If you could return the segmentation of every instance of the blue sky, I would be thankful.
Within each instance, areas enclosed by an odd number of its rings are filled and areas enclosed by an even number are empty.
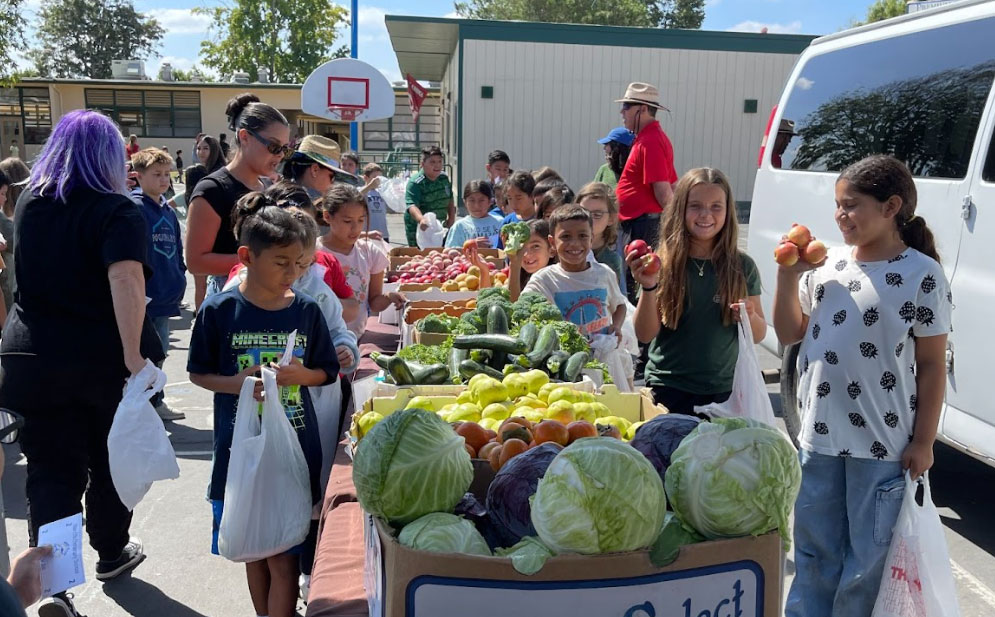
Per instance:
[[[824,34],[841,30],[854,20],[862,18],[871,0],[706,0],[706,18],[702,29],[715,30],[757,31],[766,26],[771,33]],[[171,0],[134,0],[137,8],[156,17],[167,31],[158,56],[147,61],[147,74],[157,75],[159,66],[164,60],[179,68],[187,69],[196,64],[200,41],[205,37],[209,21],[206,17],[192,14],[193,6],[215,6],[223,3],[218,0]],[[391,81],[401,78],[384,23],[384,14],[409,14],[429,16],[455,16],[452,0],[372,0],[360,2],[359,18],[360,30],[359,57],[380,69]],[[27,0],[28,11],[33,11],[37,7],[39,0]],[[341,43],[348,42],[347,33],[343,32]]]

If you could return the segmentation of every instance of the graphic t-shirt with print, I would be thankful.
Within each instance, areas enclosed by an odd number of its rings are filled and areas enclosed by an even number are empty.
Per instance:
[[[309,368],[322,370],[328,375],[325,385],[337,379],[339,371],[336,351],[333,346],[320,309],[314,300],[299,293],[287,308],[273,311],[260,308],[248,301],[236,286],[206,299],[197,315],[191,338],[187,370],[194,374],[213,374],[232,376],[251,366],[278,362],[284,353],[290,332],[298,331],[293,355]],[[322,455],[313,405],[307,389],[299,386],[280,387],[280,397],[289,420],[296,432],[309,466],[313,503],[319,499],[319,477]],[[238,401],[237,394],[214,393],[214,458],[209,495],[211,500],[223,500]]]
[[[476,218],[469,215],[459,219],[450,230],[443,245],[448,248],[461,248],[466,240],[485,237],[491,239],[491,245],[496,247],[502,225],[502,219],[489,214],[481,218]]]
[[[803,447],[819,454],[897,461],[913,437],[917,404],[915,373],[916,338],[943,335],[950,331],[952,299],[941,265],[911,247],[888,261],[857,262],[849,247],[831,249],[824,266],[801,277],[799,295],[802,311],[809,316],[809,326],[798,355],[799,385],[799,406],[803,418],[800,442]]]
[[[537,292],[542,294],[558,307],[566,320],[578,325],[583,335],[603,334],[611,332],[612,314],[625,300],[620,291],[615,273],[609,268],[601,264],[588,262],[589,267],[582,272],[568,272],[558,263],[541,269],[532,275],[522,292]]]
[[[325,247],[319,242],[318,246],[320,250],[328,251],[338,260],[343,270],[347,282],[354,292],[360,306],[359,312],[356,318],[347,324],[350,330],[360,339],[364,333],[369,313],[369,288],[371,277],[375,275],[382,275],[388,268],[390,263],[388,255],[384,251],[380,242],[375,242],[365,239],[361,239],[356,242],[351,252],[347,254],[334,251]]]
[[[366,195],[366,202],[368,211],[369,231],[379,231],[385,241],[389,241],[389,235],[387,219],[387,207],[386,202],[376,189],[371,189]]]

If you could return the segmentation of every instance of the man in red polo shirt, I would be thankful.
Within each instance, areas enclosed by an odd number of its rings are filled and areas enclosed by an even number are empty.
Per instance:
[[[624,97],[615,102],[623,103],[620,112],[625,128],[634,133],[636,137],[616,188],[616,195],[619,203],[620,239],[622,248],[634,239],[642,239],[656,250],[661,212],[673,196],[673,186],[678,179],[674,165],[674,156],[672,144],[655,117],[658,109],[668,110],[660,104],[657,87],[645,83],[633,82],[627,87]],[[637,287],[627,271],[629,295],[634,296]]]

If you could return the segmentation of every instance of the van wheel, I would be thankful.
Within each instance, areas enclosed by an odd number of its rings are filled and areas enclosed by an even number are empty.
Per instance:
[[[783,417],[789,436],[796,448],[799,447],[798,437],[801,429],[801,416],[798,408],[797,391],[798,380],[797,369],[797,362],[800,345],[794,344],[784,348],[782,355],[782,363],[780,375],[780,387],[783,410]]]

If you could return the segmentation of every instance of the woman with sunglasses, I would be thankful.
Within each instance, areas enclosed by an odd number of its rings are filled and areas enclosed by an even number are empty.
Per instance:
[[[293,149],[288,145],[290,129],[286,118],[272,106],[260,102],[258,97],[250,93],[243,93],[229,100],[226,110],[230,128],[235,134],[235,151],[229,163],[201,180],[191,195],[187,224],[186,263],[191,273],[209,275],[207,292],[208,296],[221,290],[232,267],[238,263],[237,251],[238,245],[234,236],[231,217],[234,205],[241,196],[253,191],[263,191],[269,184],[268,177]]]

